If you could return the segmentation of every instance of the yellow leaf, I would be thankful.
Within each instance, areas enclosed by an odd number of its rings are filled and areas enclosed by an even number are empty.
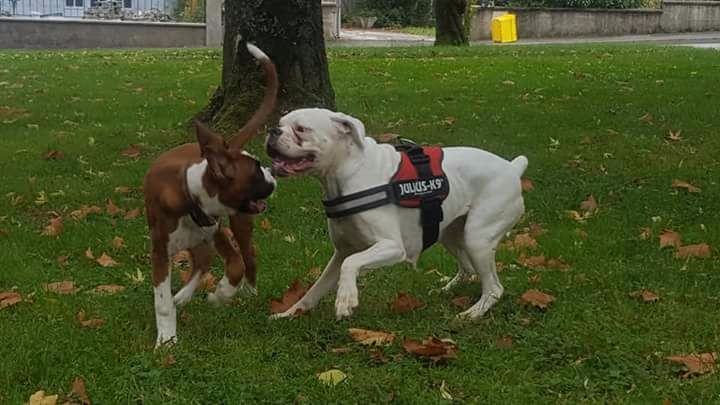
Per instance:
[[[348,331],[352,338],[356,341],[364,345],[371,345],[382,346],[392,344],[395,338],[394,334],[378,331],[369,330],[357,328],[349,328]]]
[[[322,383],[327,385],[334,386],[345,380],[347,377],[347,375],[341,371],[337,369],[332,369],[319,374],[318,378]]]
[[[104,253],[95,261],[103,267],[114,267],[118,265],[118,263],[108,255]]]
[[[36,392],[30,397],[28,405],[56,405],[58,397],[58,395],[46,395],[45,391],[41,390]]]

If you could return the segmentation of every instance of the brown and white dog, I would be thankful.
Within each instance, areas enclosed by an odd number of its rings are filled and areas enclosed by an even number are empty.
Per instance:
[[[225,273],[214,293],[208,294],[208,301],[214,304],[229,303],[242,281],[253,292],[255,288],[255,264],[254,251],[251,243],[253,215],[264,211],[266,198],[274,191],[276,184],[268,169],[261,166],[258,160],[242,150],[243,146],[257,131],[274,108],[278,86],[277,72],[271,60],[257,47],[247,43],[248,52],[258,60],[266,76],[266,91],[261,105],[250,120],[229,143],[198,122],[195,122],[198,142],[181,145],[161,155],[150,168],[144,180],[145,207],[152,244],[151,259],[153,270],[154,302],[157,330],[156,346],[176,342],[176,305],[186,304],[191,298],[203,275],[209,270],[215,249],[224,259]],[[176,295],[172,295],[170,270],[173,256],[182,249],[190,249],[192,262],[192,275],[190,280]],[[218,220],[220,216],[230,216],[230,227],[238,243],[239,253],[219,226]]]

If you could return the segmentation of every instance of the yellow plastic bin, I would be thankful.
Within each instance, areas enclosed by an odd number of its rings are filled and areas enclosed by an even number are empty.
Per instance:
[[[517,41],[516,16],[513,14],[507,14],[492,19],[491,25],[492,41],[503,43]]]

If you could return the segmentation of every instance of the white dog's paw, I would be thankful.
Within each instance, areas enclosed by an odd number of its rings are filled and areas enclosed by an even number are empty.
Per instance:
[[[173,346],[177,344],[177,336],[175,335],[167,335],[163,333],[158,333],[158,335],[156,341],[155,348],[156,350],[163,347],[168,347]]]
[[[297,305],[295,305],[291,307],[291,308],[284,312],[271,315],[269,320],[275,320],[287,318],[292,318],[298,315],[302,312],[303,312],[303,308],[302,308]]]
[[[173,298],[173,300],[176,306],[182,306],[186,304],[191,300],[193,296],[193,292],[191,292],[183,287]]]
[[[356,285],[351,287],[345,287],[338,290],[335,306],[336,308],[336,319],[340,320],[351,316],[354,308],[355,308],[359,305],[358,292]]]

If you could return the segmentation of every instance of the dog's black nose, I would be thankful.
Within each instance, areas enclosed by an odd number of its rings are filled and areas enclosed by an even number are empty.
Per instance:
[[[269,136],[272,137],[278,137],[282,135],[282,131],[280,128],[276,127],[269,129]]]

